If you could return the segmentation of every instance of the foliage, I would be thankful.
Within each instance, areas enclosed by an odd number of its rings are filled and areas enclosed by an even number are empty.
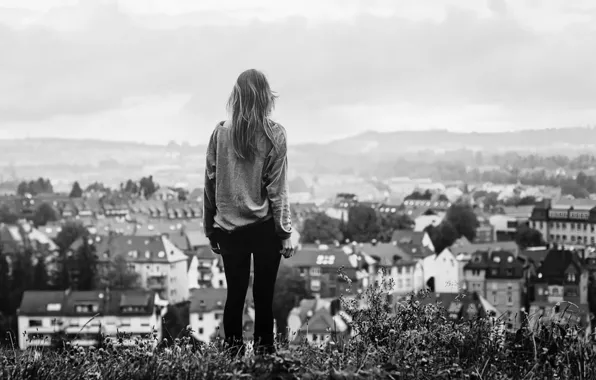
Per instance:
[[[153,177],[154,176],[150,175],[147,177],[142,177],[140,181],[139,182],[139,186],[141,194],[146,198],[150,198],[157,190],[160,187],[153,181]]]
[[[53,193],[53,187],[51,183],[50,179],[45,179],[40,177],[37,180],[23,181],[18,185],[17,190],[17,195],[23,195],[27,194],[36,195],[44,193]]]
[[[19,219],[16,213],[12,210],[5,204],[1,204],[3,205],[0,205],[0,223],[11,224],[15,224],[18,220]]]
[[[83,194],[83,191],[78,181],[75,181],[73,184],[71,191],[69,195],[70,198],[81,198]]]
[[[103,272],[97,275],[97,283],[96,287],[100,288],[104,288],[108,287],[114,289],[133,289],[139,286],[140,277],[138,273],[129,268],[129,264],[123,254],[117,254],[108,262],[107,267]]]
[[[380,231],[380,227],[377,219],[377,215],[374,209],[364,205],[357,205],[350,208],[348,214],[348,220],[346,228],[346,237],[353,241],[360,242],[369,242],[376,239]]]
[[[427,201],[432,199],[432,193],[429,189],[423,192],[417,191],[419,190],[414,190],[413,192],[404,198],[404,200],[427,200]]]
[[[63,225],[61,230],[54,240],[59,248],[59,269],[53,282],[58,289],[64,289],[72,287],[78,290],[90,290],[94,288],[96,275],[95,256],[94,245],[89,243],[89,231],[81,223],[73,222],[68,222]],[[80,244],[74,245],[75,241]]]
[[[42,202],[37,208],[34,215],[33,220],[36,226],[43,226],[50,222],[56,221],[60,218],[57,212],[48,202]]]
[[[430,225],[425,228],[424,231],[427,232],[433,244],[436,253],[440,253],[446,248],[450,247],[460,236],[457,230],[449,220],[445,219],[437,226]]]
[[[111,192],[111,189],[103,184],[104,183],[98,182],[97,181],[88,185],[85,190],[87,192],[107,192],[107,193]]]
[[[314,214],[306,219],[303,226],[301,234],[302,243],[314,243],[318,241],[324,244],[330,244],[337,240],[340,241],[343,239],[343,235],[340,229],[340,221],[330,217],[323,212]]]
[[[285,336],[287,329],[287,322],[289,314],[294,307],[298,305],[299,300],[312,297],[306,286],[306,281],[295,268],[282,264],[278,271],[273,302],[273,314],[277,324],[277,333]]]
[[[530,227],[526,224],[522,224],[517,228],[515,236],[515,241],[521,250],[530,247],[544,246],[546,244],[541,233],[537,230]]]
[[[476,235],[476,229],[479,225],[476,214],[470,206],[463,204],[453,204],[448,210],[444,218],[451,223],[458,233],[459,237],[464,236],[470,241],[473,241]]]
[[[34,276],[33,277],[33,285],[32,289],[39,290],[46,290],[48,286],[49,278],[47,268],[43,257],[38,257],[34,266],[33,271]]]
[[[379,227],[380,231],[378,235],[377,240],[383,242],[387,242],[391,241],[394,231],[397,230],[411,229],[414,222],[409,216],[403,213],[380,213],[379,222]]]
[[[387,298],[387,290],[391,288],[391,283],[384,279],[378,287],[371,287],[355,299],[341,298],[341,306],[351,319],[349,326],[354,335],[342,339],[336,331],[329,330],[329,342],[316,345],[300,344],[296,346],[278,345],[278,353],[274,355],[255,356],[250,350],[243,356],[228,354],[217,341],[209,344],[197,344],[188,338],[167,338],[174,343],[169,347],[138,341],[136,345],[122,350],[116,346],[117,341],[107,337],[102,348],[67,347],[65,353],[41,349],[21,353],[11,349],[0,351],[0,378],[11,380],[30,378],[136,379],[229,379],[233,378],[316,379],[480,379],[493,380],[516,379],[591,379],[596,377],[596,352],[591,342],[587,342],[578,328],[543,321],[538,327],[520,327],[515,334],[499,332],[500,321],[495,318],[476,318],[464,322],[450,319],[442,305],[424,299],[431,294],[420,293],[395,302]],[[358,307],[362,300],[366,302],[366,308]],[[467,297],[461,293],[458,298]]]

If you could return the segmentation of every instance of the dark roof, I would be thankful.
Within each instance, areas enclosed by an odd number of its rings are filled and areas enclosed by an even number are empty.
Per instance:
[[[370,256],[374,259],[382,266],[393,266],[396,261],[403,260],[410,260],[411,256],[406,253],[398,246],[394,244],[390,243],[378,243],[374,245],[370,243],[367,243],[360,247],[360,250]]]
[[[479,251],[472,254],[470,261],[464,266],[464,270],[471,270],[478,269],[487,270],[486,278],[521,278],[523,275],[523,264],[519,261],[514,253],[507,251]]]
[[[175,261],[179,261],[182,257],[172,255],[176,253],[174,248],[170,252],[166,252],[167,249],[162,236],[140,236],[115,235],[111,236],[95,236],[94,241],[99,262],[112,258],[116,255],[123,255],[129,260],[137,262],[171,262],[173,256]],[[188,258],[184,256],[185,261]]]
[[[91,317],[96,314],[105,315],[151,315],[154,311],[154,292],[147,290],[114,290],[110,291],[25,291],[19,312],[20,315],[50,316],[64,316],[87,315]],[[97,310],[91,310],[87,312],[76,311],[76,306],[84,304],[97,304]],[[128,310],[122,310],[128,307],[133,308]],[[55,307],[51,307],[52,303]]]
[[[574,251],[567,250],[551,249],[542,263],[537,272],[543,276],[536,279],[536,282],[562,285],[566,270],[570,265],[574,266],[578,272],[582,272],[583,268],[579,255]]]
[[[396,230],[393,234],[392,241],[406,256],[402,258],[407,260],[424,258],[435,253],[432,250],[424,246],[422,242],[426,232],[417,232],[409,230]]]
[[[63,314],[63,306],[65,299],[65,293],[62,291],[25,291],[23,295],[19,311],[19,315],[38,316],[58,316]],[[55,307],[47,307],[50,305],[55,305]]]
[[[335,248],[321,249],[314,247],[304,247],[298,250],[295,255],[288,259],[283,259],[288,266],[297,267],[325,267],[338,268],[342,267],[347,268],[353,268],[354,266],[350,261],[348,255],[343,250]]]
[[[475,243],[453,246],[449,248],[452,253],[456,256],[459,254],[470,255],[478,251],[500,251],[498,250],[513,252],[517,255],[518,249],[517,244],[513,241],[501,241],[503,242],[479,243]]]
[[[202,288],[198,289],[192,289],[190,297],[190,306],[189,313],[202,313],[217,310],[223,310],[224,308],[227,296],[227,289],[223,288]]]

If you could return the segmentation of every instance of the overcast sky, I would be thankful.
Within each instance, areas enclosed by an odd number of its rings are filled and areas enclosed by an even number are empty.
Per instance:
[[[0,138],[45,136],[135,140],[157,143],[173,141],[204,142],[217,121],[226,119],[225,102],[238,74],[249,67],[264,70],[280,97],[273,117],[287,128],[291,142],[325,141],[369,130],[388,131],[444,128],[457,131],[486,131],[594,125],[596,121],[596,5],[593,0],[426,0],[422,1],[370,0],[119,0],[0,0]]]

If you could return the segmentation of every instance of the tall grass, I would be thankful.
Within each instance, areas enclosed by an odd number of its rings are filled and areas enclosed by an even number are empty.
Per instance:
[[[218,341],[208,344],[196,344],[188,337],[155,345],[140,341],[131,348],[119,347],[116,340],[106,339],[100,348],[83,348],[68,346],[63,350],[37,349],[21,352],[11,349],[0,350],[0,379],[239,379],[243,378],[288,379],[596,379],[596,352],[593,342],[586,338],[584,331],[556,319],[525,325],[514,333],[501,332],[498,319],[480,318],[463,322],[448,319],[442,305],[420,303],[421,294],[399,303],[390,303],[385,295],[391,287],[390,281],[384,279],[379,286],[369,288],[355,299],[342,298],[343,309],[351,318],[350,326],[352,333],[347,339],[337,339],[335,332],[330,330],[331,340],[321,345],[278,343],[278,354],[267,356],[256,356],[249,350],[242,356],[228,355]],[[366,301],[367,308],[358,307],[362,300]]]

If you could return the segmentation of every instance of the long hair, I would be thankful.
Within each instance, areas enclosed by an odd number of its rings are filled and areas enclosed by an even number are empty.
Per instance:
[[[232,146],[237,157],[246,160],[252,160],[258,148],[257,143],[258,131],[263,131],[275,147],[275,142],[272,137],[270,114],[274,107],[275,101],[277,97],[271,89],[265,75],[259,71],[254,69],[249,69],[240,74],[235,84],[227,104],[228,110],[230,112],[232,121],[230,130]]]

